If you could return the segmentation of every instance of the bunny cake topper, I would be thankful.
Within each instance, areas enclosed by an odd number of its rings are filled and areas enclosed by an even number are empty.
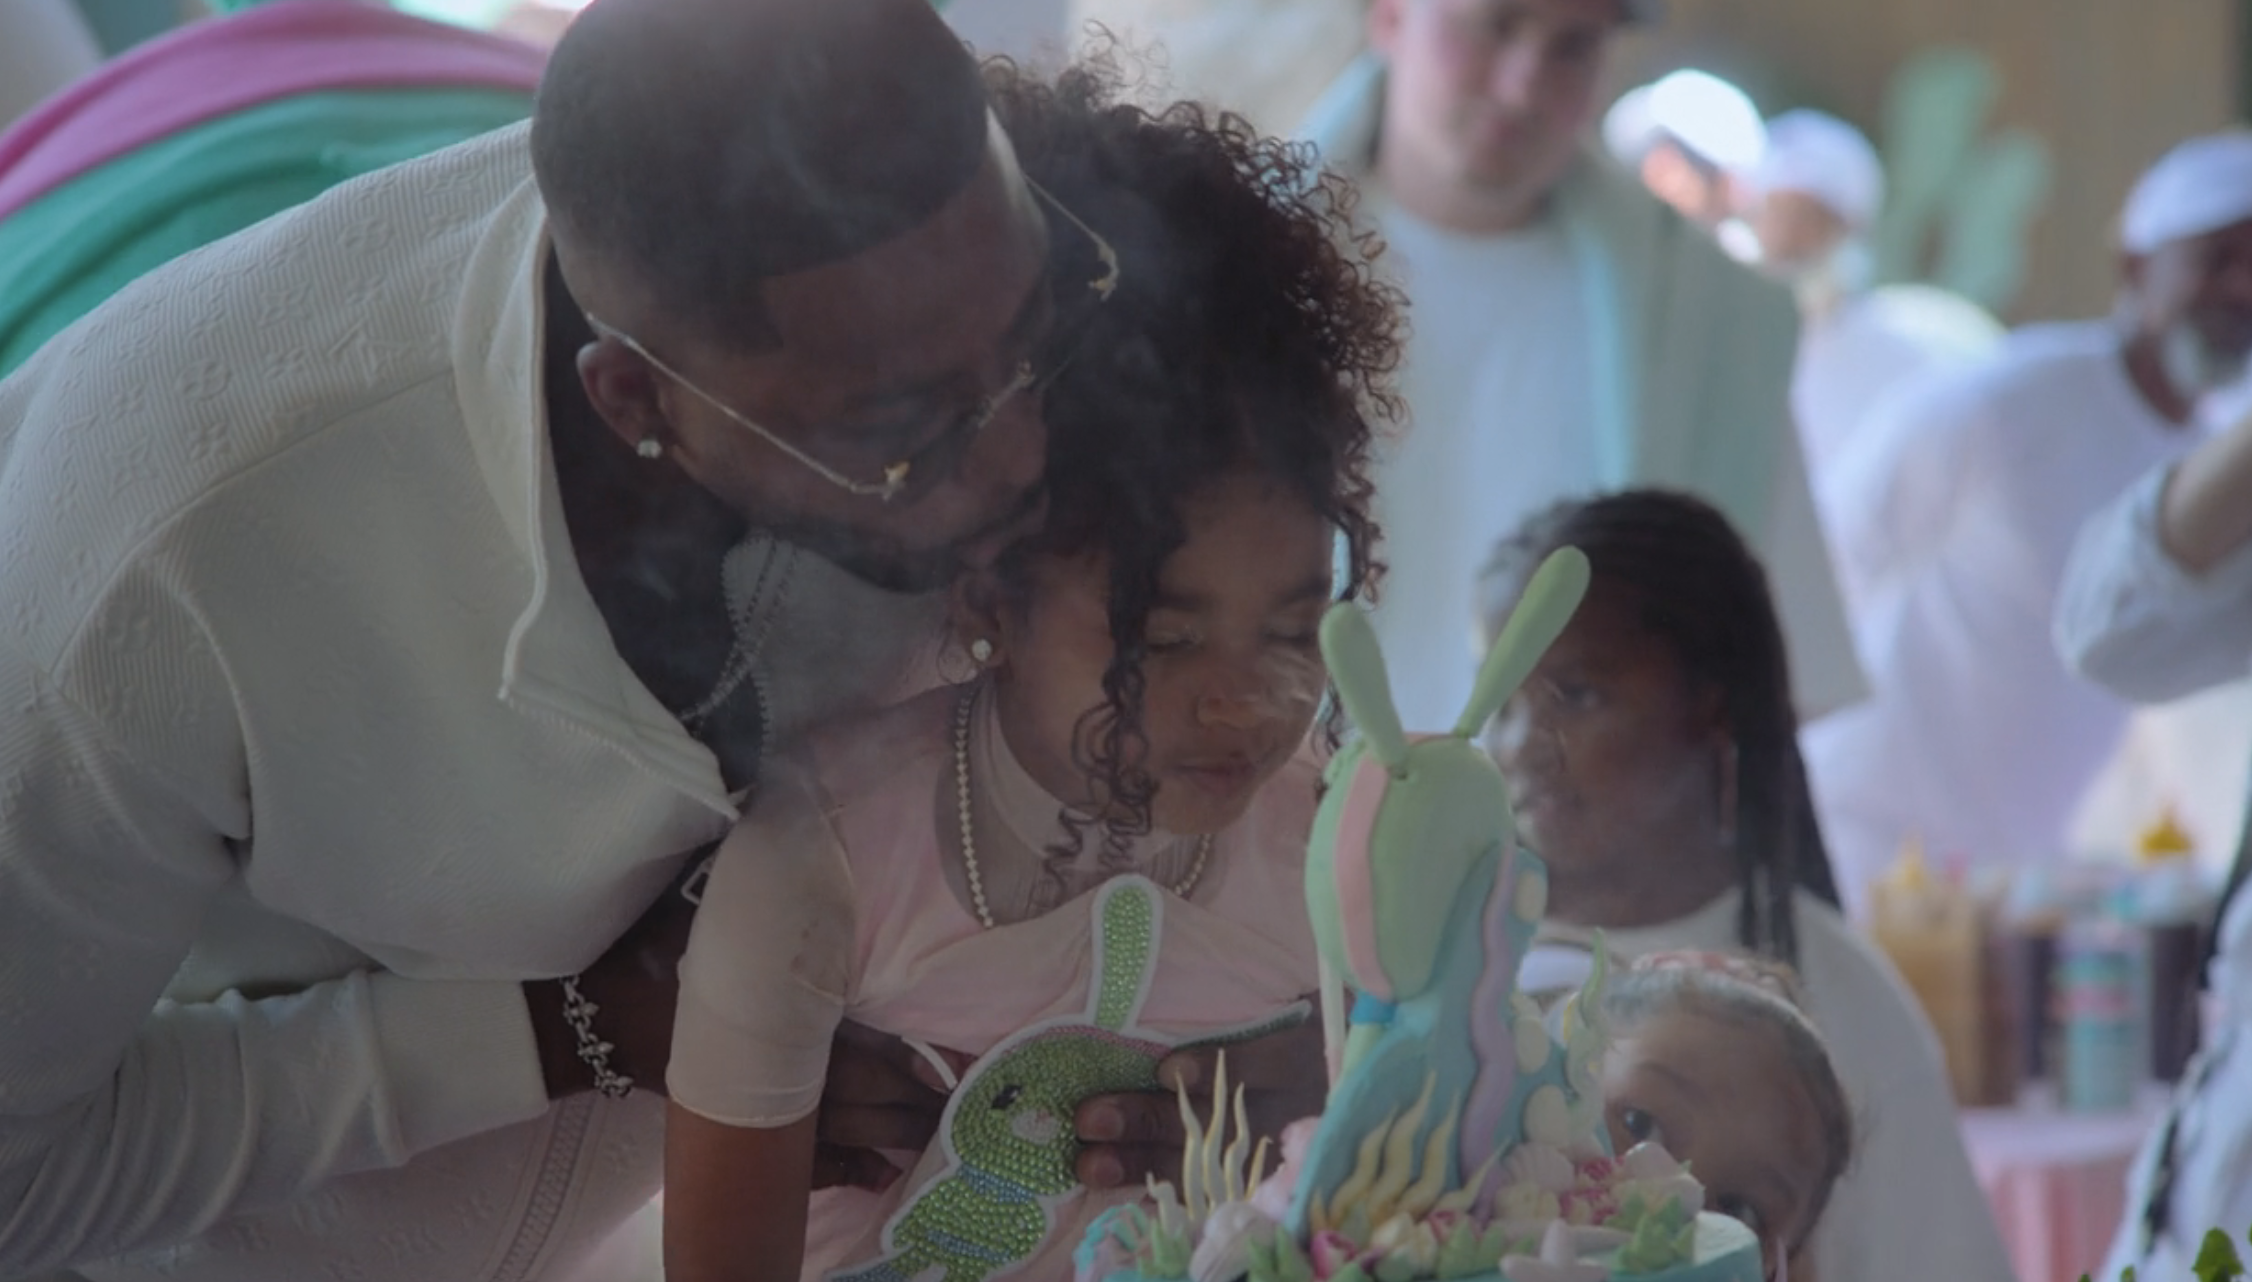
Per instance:
[[[1518,849],[1504,781],[1475,738],[1520,686],[1575,612],[1592,576],[1585,554],[1567,547],[1543,561],[1482,665],[1470,702],[1449,734],[1410,736],[1397,718],[1380,649],[1364,613],[1349,605],[1335,606],[1323,620],[1321,643],[1342,703],[1359,733],[1332,761],[1310,843],[1305,888],[1325,975],[1324,1011],[1336,1010],[1335,986],[1358,994],[1346,1032],[1330,1028],[1336,1088],[1305,1158],[1288,1228],[1324,1228],[1366,1190],[1370,1137],[1434,1116],[1429,1134],[1402,1137],[1415,1150],[1446,1148],[1446,1189],[1482,1186],[1489,1161],[1528,1134],[1561,1149],[1590,1138],[1578,1124],[1588,1115],[1535,1007],[1515,991],[1516,970],[1546,904],[1546,873],[1536,858]],[[1434,1139],[1442,1128],[1455,1130],[1449,1145]]]
[[[833,1282],[904,1282],[938,1276],[946,1282],[971,1282],[1012,1272],[1039,1249],[1054,1229],[1054,1209],[1079,1189],[1074,1168],[1079,1146],[1071,1119],[1081,1100],[1108,1092],[1157,1090],[1160,1060],[1183,1045],[1223,1044],[1263,1035],[1303,1017],[1302,1003],[1264,1021],[1184,1044],[1140,1025],[1141,1011],[1155,973],[1163,926],[1164,893],[1146,878],[1129,874],[1106,883],[1089,899],[1095,932],[1088,1004],[1083,1012],[1029,1026],[994,1046],[962,1077],[942,1114],[937,1145],[943,1156],[942,1172],[906,1200],[883,1229],[883,1258],[829,1275]]]

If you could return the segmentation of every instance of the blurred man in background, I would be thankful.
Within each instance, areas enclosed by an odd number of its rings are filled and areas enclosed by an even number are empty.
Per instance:
[[[1761,158],[1744,174],[1745,222],[1753,239],[1753,260],[1766,273],[1794,287],[1803,320],[1791,399],[1812,484],[1832,543],[1843,544],[1871,520],[1865,506],[1886,487],[1853,467],[1860,430],[1875,407],[1921,378],[1983,358],[2000,342],[2004,329],[1990,314],[1957,295],[1923,284],[1876,285],[1869,242],[1884,207],[1886,180],[1879,153],[1857,129],[1837,117],[1798,109],[1769,121]],[[1840,553],[1841,580],[1859,631],[1864,625],[1866,587],[1849,572],[1861,559]]]
[[[1852,699],[1861,686],[1789,415],[1788,392],[1797,321],[1788,293],[1731,261],[1710,238],[1589,147],[1605,51],[1620,28],[1650,16],[1647,4],[1607,0],[1376,0],[1368,27],[1375,52],[1344,75],[1305,127],[1332,163],[1356,174],[1416,310],[1404,382],[1412,425],[1380,465],[1379,496],[1391,575],[1374,620],[1392,663],[1401,713],[1411,727],[1450,726],[1466,700],[1474,672],[1472,583],[1491,546],[1532,512],[1559,499],[1638,483],[1686,489],[1715,502],[1765,552],[1790,640],[1801,715],[1818,714]]]
[[[2112,317],[2015,331],[1986,362],[1927,381],[1857,430],[1850,465],[1875,486],[1862,507],[1868,519],[1840,540],[1848,580],[1865,586],[1862,634],[1874,698],[1804,732],[1808,768],[1849,903],[1910,837],[1939,853],[1997,866],[2059,859],[2075,809],[2127,727],[2128,706],[2070,673],[2054,651],[2050,626],[2068,555],[2083,523],[2137,477],[2186,451],[2198,437],[2201,404],[2240,379],[2252,350],[2252,133],[2194,139],[2168,154],[2139,182],[2122,215],[2120,299]]]
[[[1734,85],[1703,71],[1682,69],[1622,96],[1603,119],[1605,145],[1651,192],[1694,223],[1716,233],[1736,219],[1744,203],[1740,189],[1742,176],[1758,161],[1765,148],[1765,127],[1752,100]]]

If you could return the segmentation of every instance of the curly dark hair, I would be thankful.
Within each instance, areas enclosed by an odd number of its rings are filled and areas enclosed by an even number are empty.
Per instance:
[[[1659,489],[1637,489],[1553,506],[1532,516],[1498,545],[1480,579],[1480,608],[1490,638],[1505,619],[1501,587],[1522,582],[1551,552],[1570,545],[1587,554],[1596,580],[1625,587],[1635,595],[1645,627],[1672,650],[1689,679],[1717,688],[1739,761],[1734,851],[1742,897],[1737,933],[1742,946],[1795,965],[1798,958],[1792,893],[1801,886],[1834,907],[1838,896],[1798,745],[1786,647],[1763,566],[1724,514],[1698,497]]]
[[[1163,564],[1186,541],[1181,504],[1202,486],[1244,470],[1279,479],[1343,536],[1341,600],[1369,597],[1379,574],[1369,466],[1376,421],[1396,421],[1402,411],[1390,380],[1401,358],[1401,296],[1373,274],[1374,240],[1352,230],[1353,189],[1341,178],[1317,170],[1310,150],[1261,136],[1245,120],[1185,102],[1152,111],[1129,103],[1120,55],[1112,50],[1044,80],[1003,59],[986,64],[986,89],[1026,174],[1113,245],[1123,266],[1118,291],[1088,322],[1069,362],[1045,391],[1050,516],[1044,530],[1001,561],[1002,591],[1019,604],[1029,595],[1034,558],[1103,556],[1108,562],[1108,620],[1114,651],[1103,680],[1105,700],[1081,725],[1082,770],[1102,787],[1114,843],[1147,831],[1154,784],[1142,770],[1145,631]]]

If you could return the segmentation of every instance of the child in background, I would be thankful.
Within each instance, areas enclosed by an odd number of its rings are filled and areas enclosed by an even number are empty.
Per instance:
[[[1804,1249],[1853,1153],[1854,1129],[1848,1102],[1823,1040],[1799,1008],[1795,982],[1786,969],[1751,957],[1718,953],[1674,952],[1646,955],[1610,982],[1604,1003],[1614,1036],[1602,1086],[1615,1152],[1647,1140],[1661,1144],[1705,1185],[1708,1210],[1737,1218],[1760,1237],[1770,1282],[1794,1275],[1802,1282],[1814,1272]]]
[[[1113,77],[1081,67],[1050,88],[1000,64],[988,73],[998,116],[1051,208],[1116,249],[1117,284],[1044,394],[1051,434],[1047,528],[959,592],[959,641],[977,676],[819,736],[772,770],[755,807],[719,852],[683,966],[667,1135],[666,1262],[671,1280],[914,1277],[941,1263],[950,1277],[1062,1275],[1089,1219],[1139,1190],[1094,1194],[1071,1179],[1069,1107],[1030,1109],[1019,1085],[994,1083],[1009,1047],[964,1078],[941,1140],[1009,1149],[997,1167],[936,1144],[889,1190],[811,1189],[815,1119],[832,1034],[841,1020],[981,1055],[1033,1024],[1089,1011],[1090,976],[1111,973],[1108,894],[1144,877],[1159,908],[1153,965],[1131,1023],[1162,1038],[1193,1040],[1292,1012],[1318,982],[1301,878],[1318,774],[1302,750],[1326,686],[1316,628],[1332,599],[1363,595],[1373,570],[1366,459],[1397,345],[1393,299],[1351,252],[1341,188],[1310,178],[1289,150],[1185,105],[1155,116],[1116,101]],[[1332,582],[1338,537],[1347,548],[1345,582]],[[884,1239],[896,1213],[913,1231]]]

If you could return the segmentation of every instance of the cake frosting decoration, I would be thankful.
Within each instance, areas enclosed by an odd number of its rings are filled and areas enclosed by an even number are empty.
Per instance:
[[[1324,618],[1321,646],[1357,735],[1330,764],[1310,843],[1305,893],[1326,980],[1321,1005],[1335,1077],[1323,1116],[1285,1131],[1276,1170],[1266,1173],[1267,1149],[1248,1147],[1241,1101],[1221,1088],[1211,1102],[1209,1129],[1183,1099],[1191,1142],[1179,1184],[1153,1184],[1148,1204],[1117,1208],[1094,1223],[1076,1255],[1080,1282],[1607,1282],[1762,1282],[1759,1242],[1741,1223],[1702,1211],[1705,1193],[1688,1167],[1652,1144],[1612,1155],[1598,1085],[1610,1033],[1603,1015],[1604,958],[1551,1022],[1517,989],[1516,974],[1546,904],[1546,868],[1517,844],[1504,783],[1474,739],[1528,674],[1584,596],[1590,567],[1570,548],[1544,562],[1482,668],[1471,702],[1450,734],[1409,736],[1399,724],[1373,633],[1359,610],[1341,605]]]
[[[1158,1064],[1180,1044],[1140,1024],[1141,1009],[1147,997],[1164,928],[1164,892],[1145,878],[1127,875],[1108,882],[1090,900],[1094,941],[1092,974],[1085,1010],[1025,1028],[992,1048],[961,1080],[942,1114],[936,1144],[945,1161],[944,1171],[903,1203],[884,1226],[881,1258],[830,1274],[834,1282],[905,1282],[937,1272],[949,1282],[970,1282],[1006,1274],[1035,1252],[1054,1230],[1054,1208],[1075,1190],[1078,1143],[1070,1120],[1080,1100],[1096,1094],[1156,1088]],[[1205,1038],[1222,1043],[1261,1035],[1288,1021],[1289,1015]],[[1167,1189],[1179,1226],[1190,1223],[1176,1196]]]

